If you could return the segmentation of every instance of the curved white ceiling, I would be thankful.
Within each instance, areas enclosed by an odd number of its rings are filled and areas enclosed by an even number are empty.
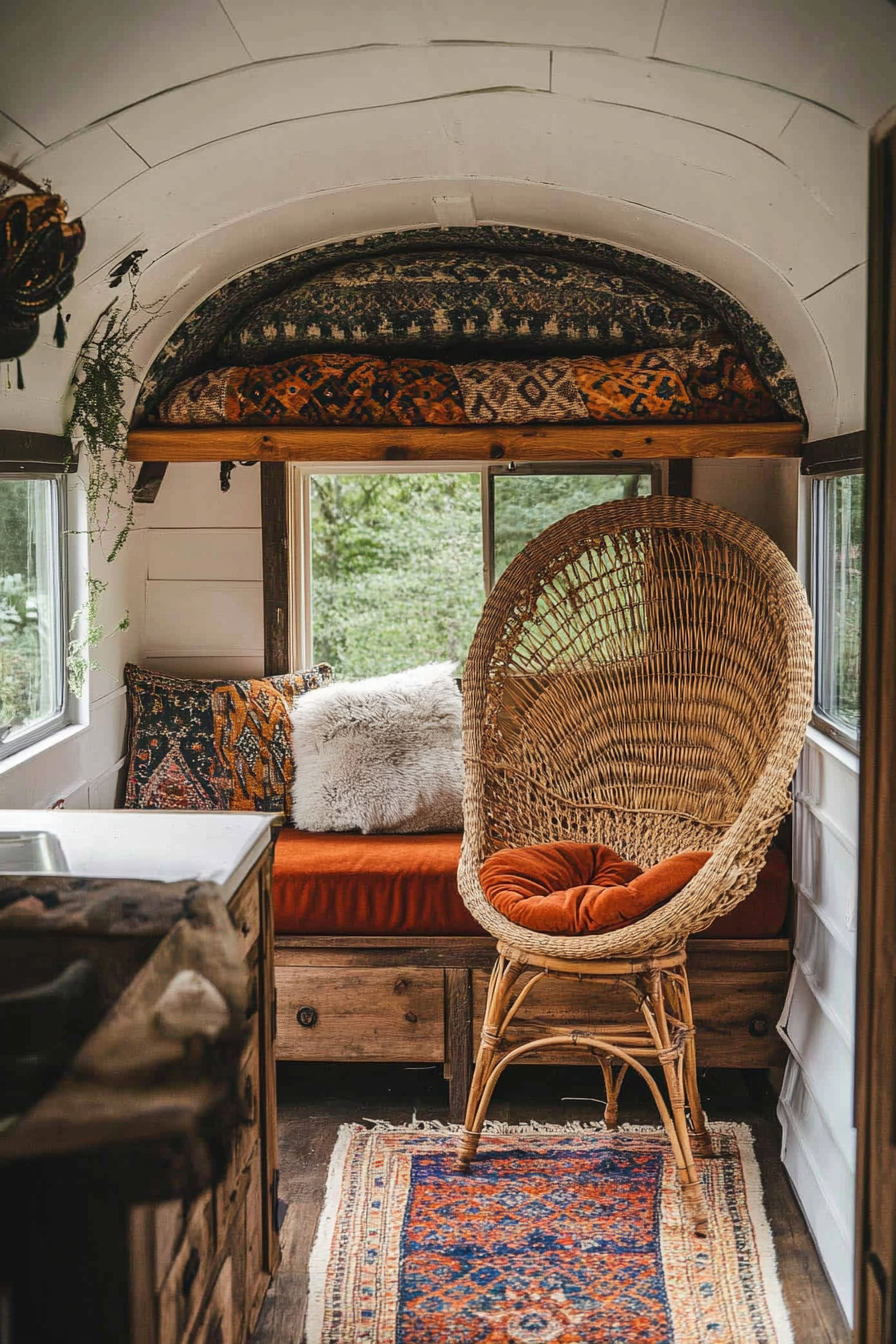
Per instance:
[[[383,7],[359,0],[154,0],[154,4],[104,0],[16,0],[3,14],[6,67],[0,94],[0,156],[53,183],[85,221],[88,240],[70,301],[72,344],[57,352],[47,330],[25,360],[27,391],[0,395],[0,423],[57,429],[75,350],[109,297],[108,268],[134,247],[147,248],[141,296],[168,295],[165,311],[137,349],[141,366],[195,303],[232,274],[284,251],[362,232],[437,223],[504,222],[582,234],[639,248],[705,274],[734,293],[775,334],[799,379],[814,437],[861,423],[864,318],[867,127],[896,102],[896,9],[885,0],[662,0],[556,0],[550,5],[504,0],[396,0]]]

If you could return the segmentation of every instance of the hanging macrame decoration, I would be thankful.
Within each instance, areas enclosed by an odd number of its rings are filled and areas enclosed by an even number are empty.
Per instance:
[[[28,194],[0,195],[0,361],[16,359],[18,367],[18,387],[24,386],[20,360],[37,339],[40,315],[57,306],[55,337],[57,345],[64,345],[67,333],[60,303],[73,288],[75,264],[86,240],[82,220],[66,221],[67,204],[62,198],[40,187],[15,168],[0,162],[0,176],[28,188]]]

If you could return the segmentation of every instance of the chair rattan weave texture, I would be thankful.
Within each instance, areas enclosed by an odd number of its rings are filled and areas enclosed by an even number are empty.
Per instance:
[[[691,1153],[705,1146],[684,950],[686,939],[732,908],[753,889],[771,840],[790,805],[789,786],[813,705],[812,619],[799,578],[780,550],[756,526],[723,509],[691,499],[653,497],[608,503],[573,514],[540,534],[506,569],[485,604],[464,672],[465,831],[459,877],[466,906],[499,944],[459,1157],[462,1168],[473,1158],[496,1079],[507,1064],[548,1043],[546,1037],[507,1049],[505,1033],[523,999],[545,974],[611,980],[631,991],[637,1008],[631,1023],[552,1036],[549,1044],[586,1047],[601,1060],[608,1091],[607,1123],[615,1123],[618,1088],[626,1068],[635,1068],[653,1089],[699,1229],[702,1203]],[[681,850],[711,850],[713,856],[679,894],[636,923],[606,934],[559,937],[513,925],[487,902],[478,881],[479,867],[494,850],[562,840],[603,843],[645,868]],[[672,1114],[644,1066],[662,1064]],[[513,1000],[517,980],[528,967],[534,972]],[[688,1133],[685,1092],[694,1133]]]

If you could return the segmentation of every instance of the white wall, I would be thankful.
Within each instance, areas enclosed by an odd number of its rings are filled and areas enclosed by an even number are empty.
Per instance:
[[[145,535],[144,635],[140,662],[156,670],[184,676],[263,676],[264,649],[262,603],[260,467],[234,468],[229,492],[220,492],[218,465],[170,465],[154,505],[140,507],[139,518]]]

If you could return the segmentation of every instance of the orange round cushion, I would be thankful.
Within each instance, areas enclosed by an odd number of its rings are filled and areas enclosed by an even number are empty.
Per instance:
[[[623,859],[606,846],[573,842],[561,842],[497,851],[484,862],[478,877],[487,900],[511,922],[535,931],[558,935],[602,933],[621,928],[637,920],[682,889],[711,856],[710,852],[690,851],[673,856],[645,871]]]

